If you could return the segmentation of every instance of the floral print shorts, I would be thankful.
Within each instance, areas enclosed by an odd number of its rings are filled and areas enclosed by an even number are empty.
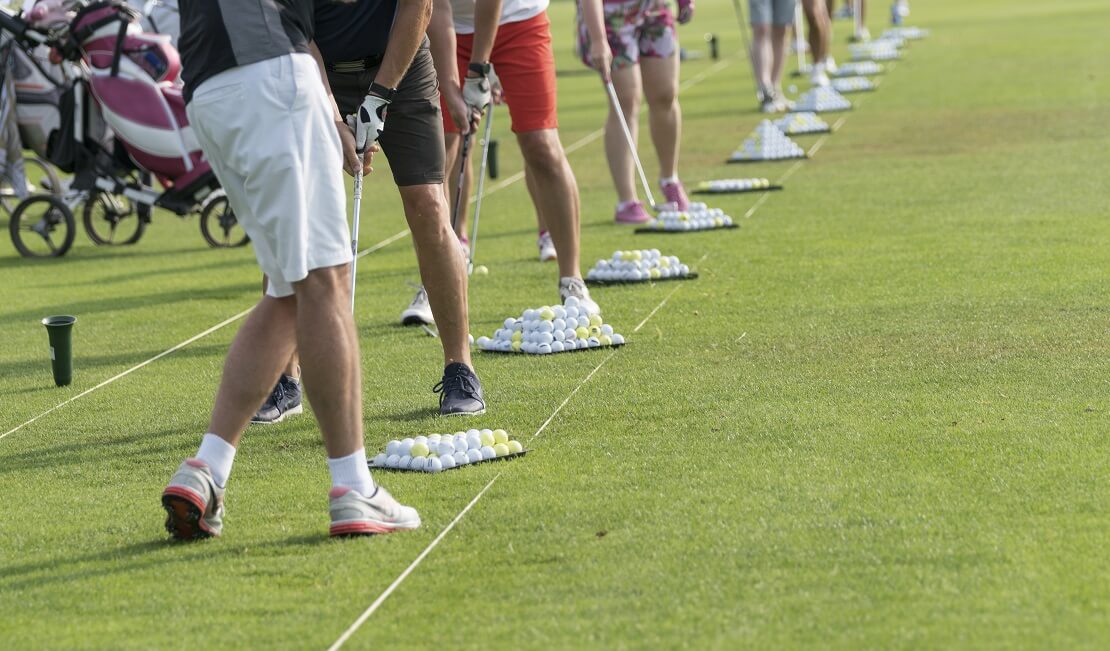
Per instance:
[[[604,0],[603,7],[607,36],[612,52],[614,70],[636,65],[641,57],[667,58],[675,54],[677,47],[674,15],[664,0]],[[588,66],[590,41],[579,8],[578,31],[578,50],[583,62]]]

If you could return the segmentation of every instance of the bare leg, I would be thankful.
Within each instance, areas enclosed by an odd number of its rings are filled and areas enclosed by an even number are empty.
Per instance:
[[[677,177],[679,146],[681,135],[681,110],[678,100],[678,56],[673,54],[667,58],[644,57],[639,64],[642,70],[644,94],[649,108],[649,117],[652,139],[658,158],[661,178]]]
[[[300,378],[301,373],[298,354],[295,347],[285,367],[282,371],[283,375],[294,378]],[[268,286],[268,279],[264,274],[262,283],[263,293],[263,297],[265,297],[265,293]]]
[[[634,163],[615,108],[610,106],[605,128],[604,143],[609,167],[616,189],[619,201],[623,203],[636,200],[637,194],[634,177]],[[634,142],[638,142],[639,111],[641,78],[639,65],[635,65],[617,69],[612,72],[612,79]]]
[[[808,25],[808,40],[813,63],[817,64],[825,61],[828,56],[831,32],[831,20],[827,12],[825,3],[820,0],[803,0],[802,3]]]
[[[761,90],[772,91],[774,87],[772,80],[772,54],[773,50],[771,44],[771,26],[767,24],[752,25],[753,37],[752,54],[757,83]]]
[[[772,64],[771,67],[771,84],[770,88],[781,94],[781,86],[789,40],[789,25],[773,25],[771,31]]]
[[[533,200],[545,221],[558,253],[558,263],[561,277],[582,277],[579,270],[580,204],[577,184],[555,128],[517,133],[517,138],[524,160],[526,174],[534,179],[530,187]]]
[[[535,204],[537,225],[540,233],[548,231],[545,220],[539,206]],[[534,187],[535,181],[531,175],[525,174],[525,180],[529,195],[533,197],[536,196],[537,189]]]
[[[444,351],[445,366],[458,361],[472,367],[468,339],[467,273],[456,235],[451,230],[449,204],[439,183],[399,187],[409,227],[412,233],[422,281],[425,287]]]
[[[233,446],[237,446],[241,436],[250,419],[273,389],[283,366],[293,353],[295,345],[297,302],[293,297],[277,298],[266,296],[254,308],[232,342],[225,363],[220,386],[217,393],[208,432],[215,434]]]
[[[349,455],[363,448],[360,357],[356,328],[350,310],[350,265],[311,270],[305,279],[293,284],[296,297],[296,341],[303,358],[305,386],[319,424],[329,458],[336,459]]]

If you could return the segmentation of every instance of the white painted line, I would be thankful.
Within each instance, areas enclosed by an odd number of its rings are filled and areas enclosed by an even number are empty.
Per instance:
[[[247,315],[254,308],[252,307],[166,350],[88,389],[77,395],[70,398],[23,423],[0,435],[1,440],[60,408],[126,376],[206,336],[215,332]]]
[[[358,629],[372,616],[400,585],[438,545],[455,526],[478,502],[500,478],[503,473],[499,471],[479,492],[418,555],[406,568],[351,624],[327,650],[336,651],[343,646]],[[548,426],[585,384],[616,354],[618,350],[612,350],[575,387],[529,439],[531,441],[539,437]],[[633,332],[638,332],[668,301],[683,285],[678,284],[648,315]]]
[[[14,433],[62,407],[114,382],[215,332],[241,319],[249,313],[254,306],[251,307],[172,347],[56,405],[25,422],[0,435],[0,440]],[[381,249],[402,238],[410,232],[406,229],[370,247],[359,253],[360,257]]]
[[[825,143],[828,138],[828,134],[823,135],[815,142],[807,153],[807,157],[811,158],[820,150],[821,146]]]

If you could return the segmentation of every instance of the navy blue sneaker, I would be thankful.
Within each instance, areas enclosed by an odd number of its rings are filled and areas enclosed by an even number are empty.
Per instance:
[[[440,394],[440,416],[446,416],[479,415],[484,413],[486,408],[479,379],[467,365],[462,363],[452,363],[444,369],[443,379],[434,387],[433,391]]]
[[[299,381],[289,376],[283,374],[279,379],[271,394],[252,419],[250,423],[263,424],[272,424],[281,422],[288,416],[303,413],[302,396],[302,389]]]

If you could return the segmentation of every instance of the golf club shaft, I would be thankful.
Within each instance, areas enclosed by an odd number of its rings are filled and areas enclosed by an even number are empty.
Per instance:
[[[352,241],[351,245],[352,249],[351,278],[351,307],[352,313],[354,312],[356,279],[358,252],[358,243],[363,183],[363,172],[359,168],[354,177],[353,202],[353,210]]]
[[[638,154],[637,149],[614,86],[613,82],[610,80],[605,82],[605,84],[607,90],[614,110],[620,123],[640,178],[647,200],[654,211],[656,208],[656,203]]]
[[[492,131],[492,120],[495,107],[491,104],[488,109],[486,120],[477,188],[476,201],[473,218],[470,242],[470,251],[468,263],[468,273],[472,270],[476,252],[478,228],[482,203],[490,143]]]
[[[854,28],[854,31],[853,35],[858,39],[861,35],[863,26],[862,13],[862,0],[852,0]]]
[[[761,90],[759,76],[755,64],[754,53],[748,32],[750,28],[748,24],[741,4],[741,0],[733,0],[733,5],[740,30],[741,36],[749,62],[749,66],[753,74],[753,80],[757,93]]]
[[[467,168],[471,141],[472,131],[470,131],[463,136],[460,156],[458,181],[456,190],[452,216],[452,231],[457,233],[461,211],[463,189],[465,174]]]

